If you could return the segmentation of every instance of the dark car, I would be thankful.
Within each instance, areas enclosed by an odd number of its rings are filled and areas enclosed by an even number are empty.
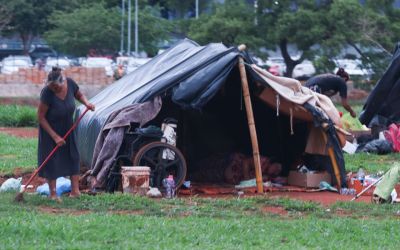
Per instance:
[[[55,57],[57,57],[57,52],[54,50],[48,47],[37,47],[33,49],[29,52],[29,54],[33,60],[31,61],[35,61],[40,58]]]

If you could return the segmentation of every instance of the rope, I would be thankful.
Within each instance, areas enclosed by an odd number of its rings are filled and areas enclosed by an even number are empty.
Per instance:
[[[278,94],[276,96],[276,115],[278,118],[279,114],[280,100],[280,98]]]
[[[294,135],[293,124],[293,111],[291,107],[290,110],[290,123],[291,135]]]

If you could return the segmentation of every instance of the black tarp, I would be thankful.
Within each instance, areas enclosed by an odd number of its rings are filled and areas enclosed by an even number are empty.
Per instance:
[[[81,155],[81,163],[86,166],[91,166],[93,151],[96,141],[102,127],[111,113],[130,104],[145,102],[156,96],[170,96],[173,103],[184,109],[195,110],[201,110],[218,92],[223,85],[230,85],[230,89],[238,96],[231,100],[241,101],[240,77],[236,66],[240,55],[244,57],[245,63],[252,63],[251,58],[245,53],[240,52],[235,48],[228,48],[221,44],[215,43],[204,46],[200,46],[191,40],[185,39],[173,47],[167,50],[133,72],[109,86],[94,97],[90,101],[96,105],[96,111],[88,113],[82,120],[77,129],[78,148]],[[273,126],[265,111],[260,110],[255,116],[261,149],[264,141],[269,141],[265,147],[267,152],[276,150],[278,143],[285,143],[284,147],[294,148],[295,141],[286,143],[282,141],[282,137],[272,142],[271,137],[282,134],[268,130],[283,130],[282,122],[287,120],[284,124],[289,125],[289,118],[283,118],[281,122],[277,121]],[[225,108],[225,114],[233,120],[226,123],[226,130],[229,130],[229,124],[237,123],[242,117],[246,119],[245,113],[241,114],[235,113],[232,105],[223,103],[209,106],[216,110]],[[246,66],[246,70],[250,79],[250,88],[255,87],[251,83],[255,80],[268,86],[250,67]],[[248,131],[241,130],[236,136],[249,138]],[[283,148],[282,152],[287,152],[280,158],[287,159],[291,158],[286,155],[289,150]],[[344,162],[339,160],[340,167],[344,172]],[[343,158],[340,148],[337,152],[339,159]],[[84,107],[79,107],[77,115],[84,111]],[[257,110],[256,99],[252,99],[255,110]],[[274,126],[279,128],[273,129],[267,129]],[[248,122],[243,120],[244,127]],[[333,143],[338,145],[337,138]],[[296,134],[301,137],[304,133]],[[319,115],[312,112],[314,116]],[[263,133],[259,131],[270,131]],[[301,145],[303,150],[305,145]],[[305,138],[302,138],[304,144]]]
[[[190,107],[195,109],[199,109],[212,98],[216,91],[224,82],[233,66],[237,63],[237,58],[240,52],[235,48],[228,48],[220,43],[215,43],[205,46],[201,46],[190,40],[186,39],[157,56],[130,74],[124,77],[106,88],[90,100],[96,107],[96,112],[88,112],[82,120],[77,129],[78,147],[83,165],[90,166],[92,159],[93,151],[96,140],[101,128],[109,116],[112,112],[133,103],[143,102],[148,100],[167,91],[172,91],[172,100],[183,107]],[[82,107],[78,108],[77,116],[85,109]]]
[[[396,46],[394,53],[388,68],[376,85],[372,92],[370,94],[364,106],[359,118],[362,124],[372,127],[372,123],[379,125],[387,126],[391,123],[400,121],[400,50],[400,42]]]

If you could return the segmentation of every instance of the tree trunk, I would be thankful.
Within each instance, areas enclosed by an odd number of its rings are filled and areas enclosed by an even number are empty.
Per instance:
[[[293,60],[290,56],[288,52],[287,44],[287,40],[285,39],[284,39],[280,41],[279,45],[283,59],[284,59],[286,66],[286,71],[284,75],[284,76],[288,77],[292,77],[292,74],[294,69],[296,65],[301,63],[303,59],[303,57],[302,57],[298,60]]]
[[[22,41],[23,47],[23,54],[28,56],[30,48],[33,38],[33,36],[31,32],[27,33],[21,33],[20,36]]]

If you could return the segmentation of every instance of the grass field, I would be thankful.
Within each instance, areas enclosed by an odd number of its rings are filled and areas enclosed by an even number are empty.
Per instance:
[[[0,175],[8,174],[12,173],[14,169],[19,168],[25,171],[29,171],[33,169],[36,165],[37,157],[37,139],[27,139],[19,138],[0,133]]]
[[[36,112],[37,112],[35,107],[18,105],[13,104],[11,105],[0,105],[0,126],[9,126],[18,127],[33,126],[37,126],[37,117]]]
[[[400,233],[400,225],[396,207],[388,205],[382,206],[348,203],[338,203],[329,208],[322,207],[318,204],[285,199],[275,199],[264,197],[238,199],[200,199],[152,200],[120,194],[113,195],[89,196],[84,195],[79,199],[64,198],[62,205],[38,196],[26,195],[26,203],[18,204],[11,202],[15,194],[0,194],[0,241],[5,248],[24,249],[144,249],[302,249],[352,249],[361,247],[365,249],[397,249],[400,242],[400,238],[395,236]],[[281,207],[288,214],[282,215],[264,212],[263,207]]]

